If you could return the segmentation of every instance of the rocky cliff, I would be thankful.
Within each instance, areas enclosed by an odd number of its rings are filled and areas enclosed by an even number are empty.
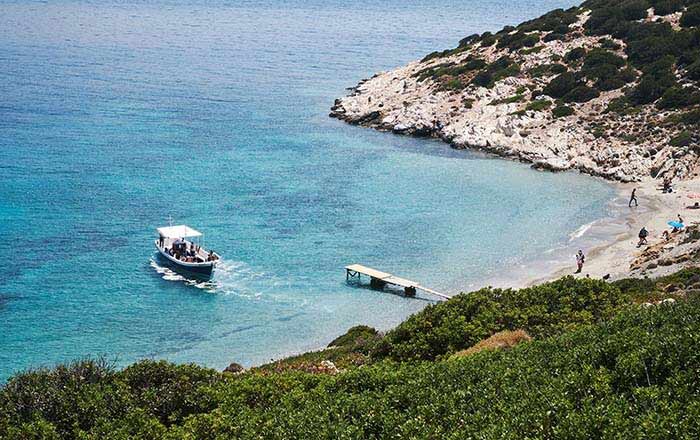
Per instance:
[[[495,34],[473,35],[462,40],[457,48],[427,55],[424,59],[362,81],[346,97],[336,100],[331,110],[331,116],[359,125],[411,135],[439,137],[457,148],[473,148],[532,163],[534,167],[552,170],[576,169],[590,174],[621,181],[637,181],[649,176],[687,178],[697,176],[699,155],[700,91],[697,84],[700,77],[700,31],[693,17],[694,6],[679,2],[663,6],[644,0],[617,2],[598,0],[567,10],[557,10],[516,27],[507,27]]]

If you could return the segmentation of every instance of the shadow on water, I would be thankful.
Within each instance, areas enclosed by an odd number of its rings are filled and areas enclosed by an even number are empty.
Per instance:
[[[416,294],[416,296],[409,296],[404,293],[403,289],[392,287],[387,285],[382,288],[376,288],[367,283],[362,283],[355,281],[346,281],[344,284],[347,286],[358,289],[371,291],[377,293],[386,293],[408,299],[427,302],[435,302],[439,301],[439,300],[423,296],[420,294]]]

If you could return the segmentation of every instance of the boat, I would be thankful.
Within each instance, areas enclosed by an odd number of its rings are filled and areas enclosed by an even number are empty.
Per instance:
[[[203,237],[202,233],[186,225],[169,226],[157,228],[158,237],[155,241],[155,245],[159,252],[160,256],[168,262],[176,269],[200,275],[210,276],[221,257],[212,250],[207,251],[202,245]]]

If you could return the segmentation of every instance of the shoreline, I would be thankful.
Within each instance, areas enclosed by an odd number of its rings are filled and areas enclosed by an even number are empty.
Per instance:
[[[635,184],[612,182],[616,187],[618,194],[611,202],[618,211],[615,215],[594,221],[584,234],[570,242],[570,260],[561,262],[543,275],[539,274],[526,277],[518,282],[509,281],[511,287],[527,287],[554,280],[567,275],[572,275],[576,277],[607,278],[614,280],[631,277],[655,277],[676,271],[691,264],[691,259],[668,264],[656,264],[655,260],[660,260],[662,256],[645,256],[652,248],[660,246],[670,252],[682,248],[684,233],[672,234],[671,240],[665,241],[661,237],[664,231],[672,230],[667,224],[679,214],[684,218],[686,229],[696,227],[700,222],[700,210],[693,210],[685,207],[693,203],[694,195],[700,196],[700,179],[681,181],[674,184],[674,192],[665,194],[658,189],[659,181],[649,178]],[[584,244],[588,240],[599,241],[583,251],[586,256],[586,263],[581,274],[574,274],[575,268],[574,254],[579,247],[579,237]],[[649,231],[648,246],[637,247],[638,233],[643,226]],[[627,207],[632,188],[637,188],[637,197],[640,203],[639,207]],[[688,244],[695,249],[698,245],[692,242]],[[528,265],[528,268],[541,263],[538,262]]]

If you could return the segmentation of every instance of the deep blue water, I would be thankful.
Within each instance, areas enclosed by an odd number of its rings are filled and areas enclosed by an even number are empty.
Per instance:
[[[521,164],[453,150],[436,141],[411,139],[349,126],[326,117],[333,100],[362,78],[453,45],[467,34],[496,29],[574,2],[561,0],[399,1],[138,2],[114,1],[3,2],[0,9],[0,259],[0,381],[18,370],[102,354],[122,365],[147,356],[222,368],[233,360],[248,365],[320,346],[359,322],[387,329],[430,302],[346,286],[342,266],[359,261],[449,292],[470,288],[540,257],[548,250],[566,245],[570,232],[602,215],[614,189],[583,175],[538,173]],[[169,216],[205,231],[206,242],[225,257],[211,285],[192,285],[152,263],[154,227],[165,225]]]

